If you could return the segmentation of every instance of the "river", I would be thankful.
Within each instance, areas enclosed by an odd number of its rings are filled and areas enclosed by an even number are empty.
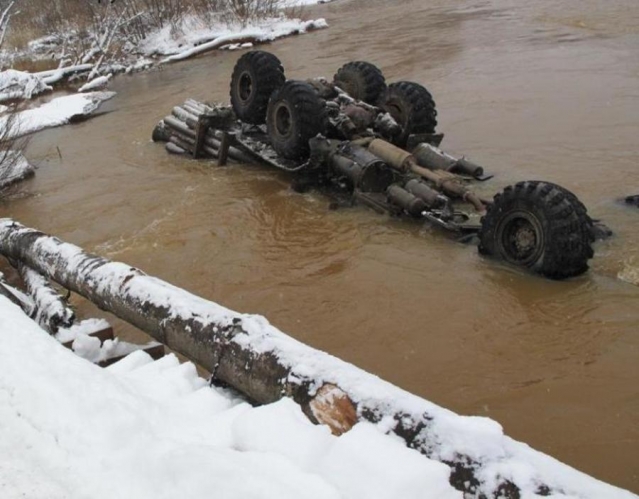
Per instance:
[[[439,109],[439,130],[447,134],[442,146],[451,153],[467,155],[497,176],[485,188],[495,192],[520,179],[546,179],[567,187],[615,231],[615,238],[597,243],[589,274],[564,282],[552,282],[479,257],[474,247],[457,244],[436,229],[387,218],[362,208],[329,211],[327,199],[315,194],[296,195],[288,188],[287,176],[250,165],[225,167],[170,156],[149,138],[155,123],[185,98],[227,102],[230,76],[239,52],[220,52],[144,74],[118,77],[112,86],[120,95],[106,106],[109,113],[85,123],[39,133],[30,143],[29,156],[41,165],[36,177],[2,204],[1,213],[103,255],[126,262],[233,309],[266,315],[272,323],[300,340],[338,356],[458,413],[488,416],[502,423],[507,434],[605,481],[639,492],[639,286],[639,210],[620,205],[618,198],[639,192],[639,4],[634,0],[542,0],[531,2],[520,0],[343,0],[306,10],[306,17],[326,16],[331,28],[265,46],[283,60],[289,78],[331,76],[348,60],[369,60],[383,69],[388,81],[413,80],[425,84],[433,93]],[[117,322],[123,337],[140,339],[143,335]]]

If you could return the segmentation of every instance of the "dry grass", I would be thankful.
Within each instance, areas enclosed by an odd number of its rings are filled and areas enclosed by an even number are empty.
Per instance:
[[[96,29],[108,19],[119,19],[123,23],[121,29],[128,39],[138,42],[148,36],[151,32],[169,25],[176,30],[180,28],[185,17],[191,15],[196,17],[205,23],[211,24],[216,21],[237,22],[245,24],[250,20],[274,16],[279,12],[277,0],[116,0],[112,3],[106,0],[99,3],[95,0],[17,0],[7,39],[7,45],[19,49],[25,49],[30,41],[44,36],[59,35],[63,33],[72,34],[80,38]],[[0,9],[7,4],[12,0],[0,0]]]

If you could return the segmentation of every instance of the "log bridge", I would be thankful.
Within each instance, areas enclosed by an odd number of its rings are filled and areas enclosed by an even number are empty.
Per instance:
[[[369,421],[402,439],[408,447],[451,466],[450,483],[469,497],[486,498],[520,498],[524,489],[530,490],[531,478],[539,496],[579,493],[574,484],[586,480],[589,486],[604,485],[504,435],[499,424],[485,418],[469,418],[460,416],[418,397],[338,359],[300,343],[272,326],[262,317],[238,313],[196,296],[123,263],[113,262],[9,219],[1,219],[0,224],[0,254],[18,264],[29,282],[42,288],[41,279],[51,280],[147,333],[157,341],[184,355],[210,372],[212,383],[232,387],[256,404],[268,404],[287,396],[296,401],[311,421],[329,426],[336,436],[348,431],[360,421]],[[522,478],[507,471],[511,465],[534,452],[535,458],[521,463],[530,470],[523,485],[517,482]],[[56,301],[55,314],[45,320],[55,327],[70,319],[69,312]],[[575,473],[570,480],[561,480],[566,473]],[[42,293],[52,301],[50,290]],[[562,473],[555,473],[560,466]]]

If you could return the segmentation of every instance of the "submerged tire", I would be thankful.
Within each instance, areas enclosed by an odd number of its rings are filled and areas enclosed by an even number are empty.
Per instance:
[[[231,80],[230,91],[231,103],[234,111],[238,118],[244,122],[254,124],[264,124],[269,99],[273,92],[285,83],[285,77],[284,70],[280,61],[276,56],[270,53],[261,51],[252,51],[243,55],[236,63]]]
[[[551,185],[560,190],[571,200],[571,202],[575,207],[579,214],[579,216],[583,218],[584,222],[588,228],[590,238],[590,242],[594,242],[597,238],[597,230],[594,223],[593,219],[588,215],[586,207],[573,192],[557,184],[549,182],[545,182],[546,184]]]
[[[319,134],[325,132],[326,124],[326,102],[320,98],[316,89],[311,85],[305,82],[291,80],[287,82],[273,94],[268,105],[267,116],[267,131],[272,146],[279,155],[288,159],[297,160],[307,158],[310,151],[309,140]]]
[[[555,184],[537,181],[525,181],[506,188],[501,194],[497,194],[482,221],[482,228],[479,234],[480,240],[479,251],[483,254],[495,257],[553,279],[562,279],[580,275],[588,269],[588,261],[594,254],[592,247],[592,222],[583,205],[574,194]]]
[[[374,65],[370,63],[362,61],[354,61],[346,64],[339,69],[334,77],[334,84],[346,92],[355,99],[360,100],[372,105],[377,104],[385,95],[387,88],[384,75],[380,69]]]
[[[389,85],[382,108],[389,113],[402,128],[402,133],[392,141],[397,145],[403,148],[411,134],[434,133],[437,125],[437,114],[435,102],[429,91],[420,84],[402,81]]]

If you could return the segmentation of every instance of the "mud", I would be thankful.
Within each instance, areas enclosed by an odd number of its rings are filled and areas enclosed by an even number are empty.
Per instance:
[[[210,164],[171,157],[149,140],[154,125],[175,104],[189,98],[227,101],[230,76],[238,53],[222,52],[145,74],[117,78],[113,87],[120,95],[108,105],[114,112],[84,124],[45,132],[32,139],[29,156],[40,161],[38,175],[2,204],[1,213],[112,258],[122,260],[234,309],[262,314],[283,330],[460,413],[490,416],[503,424],[506,433],[597,477],[639,493],[639,288],[639,226],[636,209],[616,201],[639,190],[637,137],[639,132],[639,5],[633,0],[602,2],[594,0],[541,1],[505,0],[418,1],[342,0],[307,11],[328,18],[331,28],[266,46],[281,58],[291,79],[333,74],[345,61],[363,59],[379,64],[389,81],[412,80],[424,83],[433,92],[439,108],[439,129],[447,134],[442,147],[454,154],[466,154],[498,176],[484,187],[496,191],[517,180],[545,178],[577,192],[594,217],[604,219],[617,236],[597,245],[591,272],[568,282],[550,282],[481,258],[474,248],[455,243],[436,229],[388,219],[362,208],[328,211],[328,201],[320,195],[291,193],[285,175],[251,166],[218,168]]]

